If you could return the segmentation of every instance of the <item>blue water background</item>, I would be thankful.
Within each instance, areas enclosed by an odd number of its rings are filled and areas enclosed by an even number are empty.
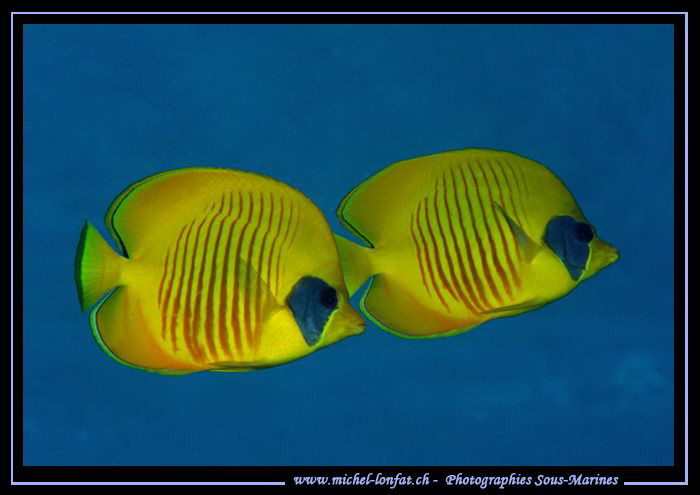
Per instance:
[[[29,25],[24,29],[24,462],[29,465],[667,465],[673,464],[673,47],[671,26],[565,25]],[[85,316],[79,310],[73,278],[73,258],[83,220],[88,219],[107,237],[102,218],[112,199],[130,183],[175,166],[218,166],[247,169],[273,176],[303,191],[322,209],[334,231],[344,232],[333,212],[350,188],[390,163],[406,158],[465,147],[508,149],[545,163],[566,183],[601,237],[620,249],[621,259],[556,303],[528,314],[493,321],[460,336],[423,341],[400,339],[368,324],[367,331],[288,365],[256,372],[161,376],[124,367],[109,359],[94,342]]]

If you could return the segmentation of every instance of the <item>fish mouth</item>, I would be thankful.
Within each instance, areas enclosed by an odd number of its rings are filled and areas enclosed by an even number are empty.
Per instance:
[[[327,338],[329,343],[336,342],[347,337],[361,334],[365,331],[366,323],[363,317],[349,305],[338,310],[334,317],[332,328],[329,330]]]
[[[595,248],[600,251],[600,257],[602,261],[605,266],[612,264],[619,260],[619,250],[611,245],[601,240]]]
[[[358,335],[364,332],[366,327],[366,322],[362,316],[350,306],[348,305],[339,316],[342,318],[345,328],[346,335]]]
[[[620,255],[618,249],[596,237],[591,244],[592,253],[588,268],[585,273],[584,279],[594,275],[604,268],[611,265],[619,260]]]
[[[358,335],[364,333],[364,332],[366,328],[366,323],[364,320],[359,323],[355,325],[352,325],[348,327],[348,334],[351,335]]]
[[[609,264],[616,263],[619,259],[619,251],[617,248],[611,247],[610,251],[607,254],[607,260]]]

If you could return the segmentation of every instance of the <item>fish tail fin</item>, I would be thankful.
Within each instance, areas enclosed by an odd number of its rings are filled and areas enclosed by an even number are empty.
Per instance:
[[[152,310],[147,302],[143,303],[144,297],[143,288],[136,284],[128,285],[129,276],[126,264],[128,259],[117,254],[102,237],[92,224],[85,220],[77,249],[75,261],[75,278],[80,306],[83,311],[92,308],[89,313],[89,321],[93,336],[104,352],[118,363],[134,368],[166,374],[181,374],[201,370],[202,367],[175,357],[163,349],[155,334],[162,331],[152,329]]]
[[[351,296],[360,288],[369,277],[376,274],[376,270],[372,263],[372,249],[361,246],[335,234],[335,238],[344,279],[348,291]]]
[[[107,292],[119,284],[122,265],[125,259],[118,255],[107,243],[91,223],[86,220],[82,229],[75,257],[74,273],[80,307],[83,312],[95,304]]]

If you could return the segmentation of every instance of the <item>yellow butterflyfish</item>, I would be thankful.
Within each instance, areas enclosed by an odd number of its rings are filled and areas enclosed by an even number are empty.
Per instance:
[[[569,191],[559,178],[542,164],[510,152],[481,149],[465,149],[406,160],[390,165],[354,188],[339,205],[337,213],[342,225],[365,241],[366,248],[336,235],[345,282],[351,296],[371,276],[371,281],[362,298],[360,308],[367,317],[382,328],[404,337],[415,338],[456,335],[494,318],[514,315],[538,308],[567,294],[583,281],[618,259],[617,250],[599,238]]]
[[[320,210],[304,194],[277,180],[249,172],[211,168],[187,168],[157,174],[133,184],[112,201],[104,220],[121,253],[117,254],[90,223],[85,221],[75,259],[75,277],[82,311],[94,305],[88,318],[95,338],[105,352],[120,363],[145,370],[176,374],[203,370],[238,371],[274,366],[298,359],[318,349],[364,331],[364,319],[350,306],[340,267],[334,237]]]

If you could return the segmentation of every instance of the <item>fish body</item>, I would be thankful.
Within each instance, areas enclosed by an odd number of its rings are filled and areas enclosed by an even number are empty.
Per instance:
[[[349,306],[333,236],[320,210],[301,193],[282,182],[250,172],[209,168],[190,168],[164,172],[136,182],[116,198],[105,215],[105,222],[121,253],[114,252],[93,226],[86,221],[77,250],[75,270],[79,299],[83,310],[94,305],[89,317],[94,336],[104,351],[118,362],[141,369],[166,373],[185,373],[203,370],[248,370],[278,365],[301,357],[348,336],[363,332],[364,319]]]
[[[617,259],[617,251],[597,236],[566,186],[545,165],[510,152],[476,149],[466,149],[402,161],[389,166],[353,189],[338,206],[337,215],[344,226],[364,241],[364,247],[336,236],[347,287],[352,295],[370,276],[371,281],[361,301],[361,310],[378,326],[402,336],[415,338],[454,335],[497,317],[514,315],[540,307],[567,294],[580,283]]]

